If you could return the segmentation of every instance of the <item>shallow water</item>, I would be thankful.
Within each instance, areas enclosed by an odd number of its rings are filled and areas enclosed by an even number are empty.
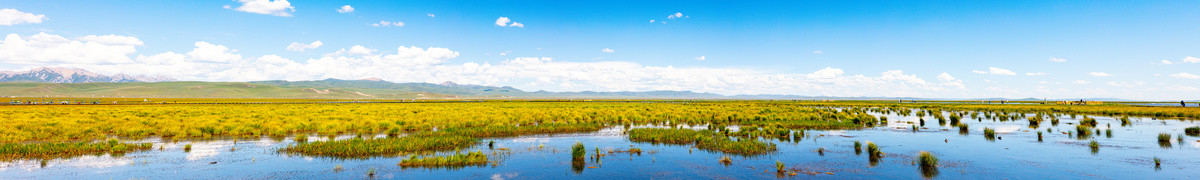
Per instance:
[[[798,142],[783,142],[771,139],[763,140],[775,143],[779,149],[775,154],[750,157],[730,156],[733,164],[726,166],[718,162],[724,154],[680,146],[630,142],[619,127],[588,133],[526,136],[483,140],[481,144],[461,151],[484,151],[494,163],[484,166],[433,169],[400,167],[396,165],[403,157],[377,157],[363,160],[297,156],[278,153],[277,150],[293,143],[289,140],[252,139],[170,143],[153,140],[143,140],[155,143],[155,150],[125,154],[121,156],[88,156],[45,161],[26,161],[0,163],[0,179],[65,179],[69,178],[110,179],[145,178],[149,179],[286,178],[352,179],[371,178],[366,172],[375,169],[373,178],[394,179],[553,179],[564,178],[587,179],[626,179],[659,178],[682,179],[850,178],[857,179],[915,179],[927,177],[913,161],[918,151],[929,151],[941,161],[934,178],[967,179],[1196,179],[1200,174],[1200,138],[1185,136],[1182,144],[1174,139],[1186,127],[1200,125],[1196,121],[1158,120],[1147,118],[1131,118],[1133,126],[1121,127],[1119,121],[1110,117],[1095,117],[1102,132],[1112,123],[1113,136],[1093,135],[1093,139],[1081,140],[1061,132],[1074,131],[1075,118],[1061,117],[1060,124],[1052,127],[1047,119],[1038,129],[1031,129],[1025,120],[1001,122],[963,118],[971,128],[967,135],[959,134],[957,127],[939,126],[936,119],[928,118],[924,127],[917,132],[912,131],[910,122],[917,124],[917,117],[887,115],[891,123],[880,127],[857,130],[807,131],[807,137]],[[604,155],[598,163],[589,158],[585,167],[573,170],[569,149],[576,142],[585,143],[590,158],[598,147]],[[878,144],[886,155],[873,166],[866,154],[855,154],[853,141],[869,141]],[[793,176],[781,175],[774,172],[776,160],[804,173]],[[1172,134],[1172,147],[1160,147],[1155,138],[1160,131]],[[990,142],[981,134],[984,127],[995,128],[999,139]],[[617,152],[632,147],[642,148],[641,155]],[[1086,145],[1094,139],[1102,146],[1095,153]],[[1036,141],[1036,130],[1045,133],[1043,142]],[[1162,158],[1161,168],[1155,168],[1153,157]],[[496,141],[495,150],[487,148],[486,141]],[[191,152],[184,152],[182,146],[193,143]],[[816,153],[818,148],[825,148],[823,155]],[[1046,127],[1052,128],[1054,133],[1046,133]],[[313,136],[310,140],[324,139]]]

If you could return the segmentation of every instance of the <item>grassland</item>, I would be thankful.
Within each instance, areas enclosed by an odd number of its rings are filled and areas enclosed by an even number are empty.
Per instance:
[[[5,161],[25,159],[45,159],[62,158],[74,156],[91,154],[95,155],[106,154],[122,154],[122,153],[148,150],[152,148],[152,143],[126,143],[115,140],[110,140],[101,142],[82,142],[60,143],[31,143],[27,144],[17,143],[8,143],[0,144],[0,161]]]
[[[868,113],[901,113],[943,119],[948,112],[951,121],[988,118],[1006,121],[1026,118],[1040,121],[1043,116],[1056,123],[1055,115],[1071,115],[1146,116],[1172,118],[1200,117],[1200,110],[1172,107],[1144,107],[1117,105],[1088,106],[1044,105],[907,104],[862,101],[696,101],[650,100],[594,102],[578,101],[526,101],[486,100],[449,103],[326,104],[172,104],[150,105],[40,105],[0,106],[0,135],[0,144],[5,147],[34,146],[56,146],[60,143],[91,142],[116,137],[123,139],[159,138],[171,140],[198,140],[220,138],[282,137],[314,134],[322,136],[353,134],[387,134],[390,138],[303,142],[287,147],[284,152],[308,155],[348,158],[449,150],[473,146],[480,138],[595,131],[605,127],[639,125],[709,125],[710,130],[630,130],[630,138],[635,141],[674,144],[693,144],[702,149],[732,154],[751,155],[772,152],[775,145],[756,140],[760,138],[795,139],[802,136],[805,129],[850,129],[877,126],[881,121]],[[46,157],[77,152],[97,152],[80,147],[34,151],[45,155],[13,153],[21,151],[1,151],[0,157]],[[277,101],[269,99],[174,99],[189,102],[246,102]],[[343,101],[335,99],[283,99],[278,102]],[[727,131],[724,126],[739,125],[739,131]]]

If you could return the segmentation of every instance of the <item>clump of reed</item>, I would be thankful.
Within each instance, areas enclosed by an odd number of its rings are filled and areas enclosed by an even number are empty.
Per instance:
[[[1194,127],[1189,127],[1184,129],[1184,132],[1189,136],[1200,136],[1200,126],[1192,126]]]
[[[817,151],[820,156],[823,156],[824,154],[825,149],[823,148],[819,148]]]
[[[1112,138],[1112,129],[1106,129],[1105,132],[1105,136],[1108,138]]]
[[[1159,133],[1157,137],[1157,141],[1161,147],[1170,147],[1171,145],[1170,138],[1171,140],[1171,135],[1167,133]]]
[[[1091,137],[1092,133],[1092,132],[1091,128],[1082,124],[1076,126],[1076,137],[1079,139],[1085,139]]]
[[[959,134],[964,135],[970,134],[969,133],[969,126],[965,123],[961,123],[957,125],[957,126],[959,130]]]
[[[1038,142],[1042,142],[1043,140],[1043,133],[1041,131],[1037,131],[1037,140]]]
[[[985,127],[984,130],[984,138],[990,141],[995,140],[996,137],[995,130],[991,128]]]
[[[1119,119],[1121,123],[1121,126],[1126,126],[1131,125],[1131,122],[1129,118],[1127,117],[1122,117]]]
[[[192,148],[192,144],[186,144],[183,148],[183,150],[186,152],[184,153],[190,152]]]
[[[6,143],[0,144],[0,161],[16,160],[27,159],[31,160],[36,159],[45,159],[64,158],[83,155],[108,153],[111,154],[121,154],[131,152],[150,150],[153,146],[152,143],[126,143],[115,140],[110,140],[99,142],[79,142],[67,143],[69,142],[59,143],[54,142],[46,143]]]
[[[1088,117],[1084,117],[1083,119],[1079,121],[1079,125],[1087,126],[1090,127],[1094,127],[1099,124],[1097,122],[1094,118]]]
[[[586,152],[585,147],[581,142],[576,142],[572,147],[572,158],[575,159],[582,160],[586,156]]]
[[[854,150],[856,154],[860,154],[862,149],[861,148],[862,145],[860,141],[855,141],[854,144]]]
[[[722,156],[722,158],[718,161],[725,166],[727,166],[731,165],[731,161],[732,162],[729,156]]]
[[[938,159],[930,153],[925,151],[920,151],[917,160],[919,165],[924,168],[936,167],[938,164]]]
[[[476,166],[482,166],[487,164],[488,160],[486,154],[482,153],[482,151],[475,151],[462,154],[464,153],[456,152],[455,154],[443,156],[410,156],[406,159],[400,161],[399,166],[406,167],[426,167],[430,168],[439,167],[453,167]]]
[[[1089,144],[1090,149],[1091,149],[1092,154],[1096,154],[1098,151],[1100,146],[1098,142],[1094,140],[1092,140]]]
[[[785,173],[787,170],[785,164],[779,161],[776,161],[776,166],[775,166],[777,171],[775,172],[780,173]]]
[[[477,139],[461,136],[409,136],[398,138],[370,139],[355,139],[332,141],[324,141],[290,145],[280,151],[290,153],[313,156],[322,156],[340,158],[364,158],[372,156],[379,156],[394,155],[402,153],[425,152],[451,150],[468,147],[476,143]]]
[[[1157,157],[1154,157],[1153,160],[1154,163],[1156,168],[1160,167],[1161,165],[1161,159]]]
[[[883,154],[878,146],[871,142],[867,142],[867,152],[869,156],[878,158],[883,156]]]

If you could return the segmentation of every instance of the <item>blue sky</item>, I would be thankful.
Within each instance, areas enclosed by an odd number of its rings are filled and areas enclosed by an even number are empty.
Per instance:
[[[10,39],[0,50],[0,70],[20,70],[44,66],[77,67],[104,73],[163,75],[185,80],[213,81],[304,80],[331,78],[358,79],[375,77],[397,82],[454,82],[515,87],[527,90],[574,91],[608,91],[685,90],[726,94],[772,94],[866,96],[1057,98],[1106,97],[1151,100],[1198,99],[1200,80],[1197,70],[1200,53],[1200,2],[1194,1],[694,1],[292,1],[264,1],[271,7],[247,1],[2,1],[0,9],[12,9],[19,13],[0,13],[0,33],[31,42],[35,35],[56,47],[19,46]],[[299,52],[286,49],[292,43],[308,44],[319,40],[322,45]],[[119,39],[136,38],[136,43],[85,38],[90,35]],[[372,26],[380,21],[403,22],[403,26]],[[512,21],[500,27],[496,21],[502,16]],[[353,12],[338,12],[345,4],[354,8]],[[100,46],[71,46],[70,42]],[[514,21],[524,26],[509,26]]]

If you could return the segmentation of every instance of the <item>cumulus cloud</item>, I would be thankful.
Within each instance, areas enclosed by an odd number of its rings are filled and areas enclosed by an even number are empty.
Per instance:
[[[324,44],[320,41],[316,41],[306,44],[295,42],[292,43],[286,47],[286,50],[291,51],[299,52],[303,52],[310,49],[314,49],[319,47],[323,45]]]
[[[405,23],[400,21],[392,22],[384,21],[380,21],[380,22],[372,24],[371,26],[378,27],[401,27],[405,26]]]
[[[17,34],[8,34],[0,44],[0,60],[6,63],[30,65],[66,63],[110,64],[117,63],[128,63],[133,61],[128,57],[136,51],[136,46],[143,45],[139,38],[113,35],[95,36],[86,36],[73,40],[61,36],[41,33],[29,36],[21,36]]]
[[[1039,76],[1046,75],[1046,73],[1042,72],[1032,72],[1030,73],[1024,73],[1028,76]]]
[[[1168,76],[1171,77],[1185,79],[1200,79],[1200,75],[1198,75],[1187,73],[1180,73],[1176,74],[1172,74]]]
[[[1187,56],[1181,61],[1184,63],[1200,63],[1200,58],[1193,57],[1191,56]]]
[[[1165,60],[1161,60],[1161,64],[1168,65],[1173,64],[1172,62],[1164,59]]]
[[[350,13],[355,12],[355,10],[352,6],[348,5],[345,5],[336,10],[338,11],[336,12],[343,13]]]
[[[41,15],[23,12],[15,9],[0,9],[0,25],[9,26],[19,24],[37,24],[47,19],[44,15]]]
[[[168,52],[128,57],[133,51],[129,41],[93,42],[41,34],[57,38],[40,37],[27,39],[45,39],[56,44],[91,44],[96,47],[130,47],[129,51],[122,53],[106,52],[125,57],[123,61],[102,62],[94,59],[105,59],[92,52],[85,61],[41,63],[78,67],[103,73],[147,74],[164,75],[184,80],[224,81],[287,80],[309,80],[330,78],[355,79],[374,77],[397,82],[437,82],[452,81],[464,84],[497,85],[515,85],[528,90],[575,91],[625,91],[684,90],[725,94],[800,94],[842,96],[932,96],[943,97],[962,88],[961,81],[945,73],[937,76],[937,82],[930,82],[899,70],[883,71],[877,76],[858,74],[847,74],[839,68],[828,67],[809,73],[783,73],[744,68],[682,67],[643,65],[635,62],[615,61],[582,62],[560,61],[547,57],[520,57],[510,58],[496,64],[474,62],[448,63],[461,55],[447,48],[402,46],[389,50],[378,50],[358,45],[340,49],[314,58],[294,60],[275,55],[243,56],[235,49],[207,42],[195,42],[193,49],[185,53]],[[82,45],[57,50],[11,51],[12,44],[27,44],[25,38],[11,34],[0,46],[0,59],[5,64],[11,64],[13,58],[28,61],[27,57],[46,56],[64,56],[63,52],[86,50],[93,47]],[[13,54],[26,56],[19,58],[7,57]],[[31,48],[56,47],[38,45]]]
[[[507,17],[499,17],[495,22],[494,24],[497,26],[506,27],[504,26],[513,27],[519,27],[523,28],[525,26],[521,23],[520,23],[512,21]]]
[[[1107,77],[1114,76],[1114,75],[1103,72],[1091,72],[1087,75],[1098,77]]]
[[[260,14],[264,14],[276,16],[287,17],[291,17],[295,9],[287,0],[238,0],[236,1],[242,5],[234,9],[237,11]],[[225,6],[226,9],[230,8],[229,6]]]
[[[667,16],[668,19],[670,19],[682,18],[685,16],[682,13],[678,12],[675,13]]]
[[[601,50],[601,52],[608,53],[614,53],[615,51],[609,48],[605,48]]]
[[[838,76],[841,76],[845,72],[841,69],[839,69],[830,67],[826,67],[826,68],[819,70],[809,74],[805,75],[807,78],[814,79],[827,79],[834,78]]]
[[[1067,62],[1067,60],[1062,58],[1051,57],[1049,60],[1051,62]]]
[[[705,56],[701,56],[693,58],[698,61],[703,61],[707,59]]]
[[[1016,75],[1018,74],[1014,72],[1006,69],[1004,69],[993,67],[988,67],[990,68],[986,71],[976,70],[971,71],[974,73],[981,74],[1005,75]]]

